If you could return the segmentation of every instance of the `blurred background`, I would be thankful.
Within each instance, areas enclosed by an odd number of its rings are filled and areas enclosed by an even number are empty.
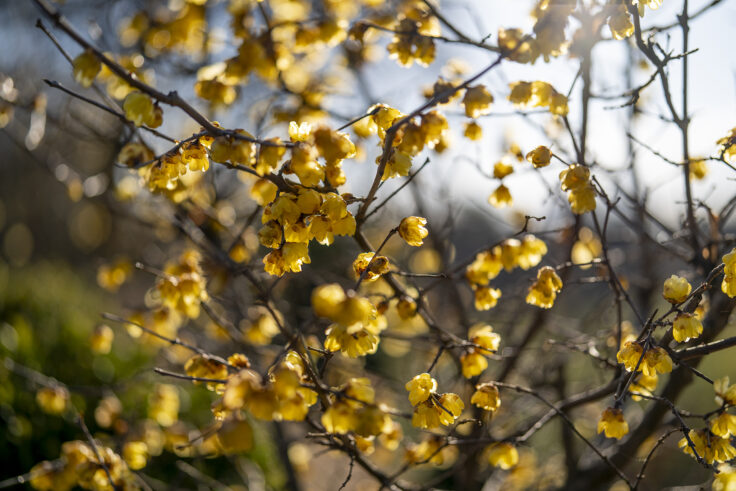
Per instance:
[[[175,213],[186,213],[190,219],[224,241],[242,238],[247,256],[257,263],[262,256],[253,232],[232,236],[258,210],[247,191],[252,181],[218,165],[206,174],[196,192],[176,212],[142,188],[135,174],[118,162],[118,152],[136,135],[117,118],[44,82],[49,79],[99,101],[99,93],[76,87],[69,62],[37,23],[39,17],[63,50],[76,57],[81,50],[28,1],[0,1],[0,127],[0,356],[37,373],[59,380],[72,390],[72,404],[87,416],[93,432],[123,432],[119,426],[146,418],[146,402],[158,383],[174,383],[180,400],[179,415],[191,425],[167,431],[167,445],[210,423],[212,395],[203,388],[165,380],[151,371],[154,366],[181,366],[187,356],[171,348],[140,343],[116,325],[113,350],[90,348],[106,311],[126,315],[145,309],[152,276],[133,267],[136,262],[160,268],[181,251],[182,234],[175,224]],[[557,170],[534,171],[523,167],[504,180],[514,198],[511,207],[495,210],[486,200],[498,183],[490,176],[495,161],[512,159],[514,143],[525,153],[540,144],[557,144],[560,152],[572,153],[562,125],[545,114],[520,115],[505,98],[509,81],[545,79],[565,94],[577,76],[578,61],[565,55],[547,64],[507,64],[482,80],[496,97],[493,114],[481,119],[484,136],[478,143],[463,139],[461,108],[446,110],[452,131],[447,151],[426,153],[431,165],[375,221],[390,224],[411,213],[429,217],[435,241],[431,250],[409,253],[390,247],[385,252],[400,257],[416,271],[436,271],[439,264],[454,264],[479,248],[518,232],[526,215],[547,218],[529,229],[550,244],[549,264],[561,263],[575,244],[589,260],[601,254],[587,225],[573,217],[558,187]],[[245,128],[262,138],[284,134],[290,117],[302,114],[294,96],[280,94],[255,77],[239,88],[237,102],[226,109],[211,106],[193,92],[199,69],[232,56],[235,49],[225,1],[211,1],[205,10],[183,1],[69,0],[57,3],[76,28],[103,50],[123,54],[162,91],[176,90],[207,116],[229,128]],[[643,202],[662,225],[646,232],[674,248],[683,217],[681,173],[652,152],[679,161],[679,132],[659,116],[667,113],[658,86],[646,91],[634,116],[615,96],[647,80],[652,70],[625,42],[602,41],[594,51],[593,94],[589,144],[591,159],[600,165],[599,180],[615,194],[617,186]],[[335,475],[336,489],[347,474],[348,459],[303,444],[280,448],[272,432],[293,430],[254,425],[253,444],[244,458],[191,455],[187,450],[162,452],[145,470],[154,488],[202,489],[246,481],[249,489],[280,489],[290,479],[282,460],[288,455],[305,489],[324,489],[325,468]],[[337,127],[380,100],[409,113],[424,100],[423,90],[441,75],[472,74],[487,64],[495,54],[438,42],[436,62],[429,67],[401,68],[385,54],[386,35],[368,63],[355,66],[347,62],[319,78],[325,92],[322,114]],[[726,1],[693,23],[690,45],[700,50],[691,57],[692,153],[703,157],[716,154],[716,141],[736,125],[736,59],[729,48],[736,15],[736,2]],[[615,317],[607,284],[586,281],[592,272],[577,271],[542,335],[524,349],[519,376],[541,381],[546,377],[534,362],[541,352],[567,373],[570,393],[604,380],[593,360],[546,342],[550,339],[587,339],[609,331]],[[0,362],[0,481],[26,472],[39,461],[57,459],[61,442],[81,438],[72,412],[53,416],[37,403],[38,384]],[[685,265],[641,238],[641,233],[613,217],[611,227],[611,257],[621,269],[641,309],[661,307],[660,281]],[[441,2],[444,13],[474,38],[494,38],[499,27],[531,28],[532,1],[466,0]],[[532,272],[522,279],[506,278],[499,283],[510,300],[489,313],[472,312],[472,292],[462,290],[459,303],[469,307],[471,319],[491,322],[511,347],[521,338],[515,329],[535,315],[522,301]],[[404,361],[408,342],[386,339],[367,367],[400,393],[406,368],[424,366],[436,352],[432,345],[415,346],[420,356]],[[647,473],[658,488],[702,484],[709,474],[677,450],[675,437],[657,455]],[[515,474],[492,478],[486,487],[544,488],[559,485],[559,451],[550,443]],[[169,40],[144,50],[136,40],[124,38],[135,14],[144,9],[163,24],[191,15],[194,28],[182,21],[183,41]],[[717,210],[734,196],[733,171],[709,162],[707,176],[693,185],[698,199]],[[328,250],[312,250],[312,274],[326,281],[346,274],[357,250],[348,241]],[[374,141],[360,141],[358,158],[345,167],[349,182],[341,191],[363,196],[369,187],[378,150]],[[230,311],[248,316],[234,286],[210,264],[211,295]],[[307,310],[314,276],[279,287],[293,310]],[[163,133],[182,139],[199,129],[173,108],[165,108]],[[218,329],[205,317],[183,328],[179,335],[217,345]],[[717,377],[736,374],[728,351],[710,357],[700,369]],[[695,412],[713,409],[711,388],[694,385],[684,408]],[[663,7],[645,18],[645,26],[665,25],[673,21],[681,3],[665,0]],[[573,414],[583,431],[593,438],[600,407],[592,406]],[[357,468],[348,488],[369,490],[375,483]],[[561,428],[552,423],[534,438],[539,442],[556,440]],[[172,144],[144,133],[143,138],[158,155]],[[662,35],[674,51],[681,43],[676,29]],[[388,226],[368,230],[373,243],[380,242]],[[671,67],[674,94],[679,94],[679,64]],[[572,101],[570,123],[577,129],[581,120]],[[626,137],[627,131],[648,144],[649,151]],[[364,368],[346,363],[341,369],[350,374]],[[393,455],[377,453],[376,460],[390,462]],[[381,191],[385,197],[399,182],[387,184]],[[691,1],[693,11],[709,2]],[[548,481],[533,481],[546,470]],[[208,482],[205,476],[216,476],[220,484]],[[721,337],[736,334],[732,325]],[[350,57],[336,49],[332,56]]]

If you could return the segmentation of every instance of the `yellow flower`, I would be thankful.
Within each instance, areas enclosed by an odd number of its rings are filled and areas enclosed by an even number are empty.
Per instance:
[[[702,180],[707,176],[708,172],[708,167],[705,159],[697,159],[695,160],[691,160],[690,165],[690,171],[689,169],[691,179],[698,180]]]
[[[590,178],[590,171],[588,167],[575,164],[574,163],[560,173],[559,178],[561,182],[561,187],[563,191],[579,189],[588,185]]]
[[[167,427],[173,425],[178,419],[178,414],[180,403],[177,387],[169,384],[157,384],[154,388],[153,393],[149,395],[148,406],[148,416],[162,426]]]
[[[510,443],[504,442],[498,442],[491,445],[487,448],[489,462],[492,466],[507,470],[515,466],[519,460],[518,450]]]
[[[88,50],[86,50],[76,57],[72,62],[74,79],[83,87],[87,87],[91,86],[101,69],[101,63],[95,54]]]
[[[419,428],[430,429],[436,428],[440,426],[440,413],[441,409],[437,408],[431,400],[425,400],[424,402],[420,402],[415,408],[412,417],[412,425]]]
[[[311,297],[313,309],[316,315],[332,319],[336,318],[340,311],[342,304],[346,298],[345,292],[341,286],[337,284],[322,285],[314,289]]]
[[[474,293],[475,299],[475,308],[480,311],[489,310],[497,305],[497,302],[502,293],[500,289],[491,288],[486,286],[477,286]]]
[[[494,178],[498,179],[502,179],[507,176],[513,173],[513,166],[507,163],[502,160],[494,164],[493,173]]]
[[[507,99],[513,104],[517,106],[524,106],[529,103],[529,102],[532,97],[532,86],[531,82],[525,82],[521,81],[510,84],[511,91]]]
[[[673,275],[665,281],[663,287],[663,297],[669,302],[673,304],[679,304],[685,301],[689,295],[692,288],[688,281],[685,278]]]
[[[161,125],[160,117],[161,109],[157,106],[155,106],[150,96],[140,92],[132,92],[126,96],[123,105],[126,118],[131,121],[137,126],[145,125],[150,127],[155,128]]]
[[[495,411],[500,407],[501,401],[498,388],[492,383],[484,383],[476,386],[476,389],[471,398],[471,403],[487,411]]]
[[[530,234],[530,235],[525,236],[518,251],[517,262],[519,267],[524,270],[527,270],[539,264],[548,250],[546,244],[541,240]]]
[[[439,397],[437,404],[438,406],[440,423],[447,426],[454,423],[455,419],[460,416],[464,408],[464,403],[458,395],[453,393],[445,393]]]
[[[568,200],[571,205],[571,209],[573,213],[578,215],[586,213],[586,212],[595,210],[596,206],[595,197],[595,191],[591,184],[580,188],[571,190],[568,196]]]
[[[540,168],[548,166],[550,163],[552,154],[549,148],[545,146],[538,146],[538,147],[526,154],[526,160],[533,164],[534,168]]]
[[[211,79],[209,80],[200,80],[195,83],[194,88],[195,94],[199,97],[208,101],[214,106],[226,106],[232,104],[235,100],[237,96],[237,91],[233,86],[216,79]]]
[[[568,114],[568,101],[566,96],[557,92],[550,84],[542,81],[527,82],[519,81],[510,84],[511,91],[508,98],[514,105],[522,108],[531,107],[548,107],[552,114],[564,116]]]
[[[509,29],[499,28],[498,33],[498,44],[502,51],[510,56],[510,59],[519,63],[531,63],[535,61],[539,55],[539,48],[535,39],[529,39],[522,30],[517,28]]]
[[[245,406],[246,401],[250,399],[252,394],[261,388],[260,377],[252,370],[248,369],[244,369],[229,378],[223,396],[222,403],[225,409],[233,410],[240,409]]]
[[[198,140],[184,145],[182,148],[181,156],[182,160],[188,167],[192,171],[206,171],[209,167],[209,159],[206,148]]]
[[[424,227],[427,223],[426,218],[414,216],[404,217],[400,223],[398,233],[410,246],[420,247],[423,243],[423,239],[427,237],[429,231]]]
[[[606,437],[619,439],[628,433],[629,429],[627,422],[623,419],[623,413],[621,409],[612,408],[608,407],[602,414],[597,426],[597,433],[601,433],[604,432]]]
[[[343,434],[353,430],[357,426],[358,422],[355,409],[346,402],[338,401],[327,409],[322,416],[321,420],[323,425],[328,432],[333,433]]]
[[[711,431],[716,435],[723,438],[729,437],[731,435],[736,435],[736,416],[723,412],[711,422]]]
[[[474,121],[465,123],[464,128],[464,136],[472,141],[479,141],[482,137],[482,127]]]
[[[48,414],[55,415],[60,415],[65,411],[70,401],[70,395],[67,389],[61,386],[54,387],[44,387],[38,390],[36,394],[36,400],[41,409]]]
[[[379,441],[387,450],[396,450],[403,438],[403,431],[401,425],[395,421],[391,421],[391,423],[385,427],[384,427],[382,432],[379,436]]]
[[[493,102],[493,97],[484,85],[476,85],[467,89],[463,100],[466,115],[470,118],[476,118],[482,115],[488,114],[490,111],[490,107]]]
[[[325,160],[328,165],[338,163],[345,159],[355,156],[356,150],[355,146],[352,142],[347,134],[332,130],[326,126],[322,126],[313,132],[314,141],[319,153]]]
[[[492,327],[487,324],[479,323],[472,326],[469,330],[468,335],[470,342],[490,352],[495,352],[498,350],[501,339],[500,335],[494,332]]]
[[[505,185],[502,184],[498,186],[488,198],[489,204],[496,208],[501,208],[512,205],[513,199],[509,190]]]
[[[613,15],[612,14],[608,21],[608,25],[615,40],[621,40],[630,37],[634,32],[634,25],[631,21],[630,15],[628,13],[625,6],[621,5]]]
[[[721,287],[722,291],[731,298],[736,297],[736,247],[731,252],[723,256],[722,260],[725,266],[724,269],[724,278]],[[735,144],[733,148],[736,148]]]
[[[414,406],[427,400],[431,394],[435,392],[437,388],[437,381],[428,373],[422,373],[412,378],[405,386],[406,390],[409,391],[409,397],[410,403]]]
[[[672,371],[672,360],[664,349],[660,347],[655,347],[647,350],[640,366],[641,371],[648,376],[651,376],[657,373],[668,373]]]
[[[444,457],[443,453],[440,449],[442,445],[443,441],[439,438],[435,436],[430,436],[429,438],[417,444],[411,444],[407,446],[405,457],[408,463],[417,464],[427,462],[437,465],[442,465],[444,462]]]
[[[736,487],[736,469],[726,464],[722,464],[718,466],[719,473],[715,477],[712,487],[712,491],[733,491]]]
[[[396,306],[397,313],[402,320],[408,320],[412,318],[416,315],[417,309],[416,303],[412,298],[402,297],[398,302]]]
[[[723,462],[733,459],[736,455],[736,449],[732,446],[730,438],[721,438],[712,434],[706,430],[690,430],[688,435],[693,444],[698,455],[710,464],[717,462]],[[692,447],[686,438],[682,438],[677,445],[687,454],[695,457]]]
[[[643,352],[643,347],[635,341],[626,341],[617,354],[617,361],[624,364],[626,370],[630,372],[634,370],[640,362]],[[639,366],[639,371],[642,369]]]
[[[362,356],[375,353],[377,349],[379,341],[378,333],[385,325],[385,320],[380,328],[375,329],[369,326],[350,330],[345,326],[338,324],[334,324],[328,328],[326,332],[327,336],[324,343],[325,349],[332,351],[340,351],[345,355],[351,358]]]
[[[727,136],[720,139],[716,142],[721,148],[721,152],[723,157],[726,161],[731,162],[736,154],[736,128],[732,128]]]
[[[388,258],[381,256],[374,257],[376,253],[370,252],[368,253],[360,253],[353,263],[353,269],[357,278],[363,276],[364,280],[368,282],[376,280],[382,275],[386,273],[390,270],[390,264]]]
[[[141,441],[133,441],[125,443],[123,447],[122,456],[129,468],[133,470],[138,470],[142,469],[146,466],[148,455],[148,447],[146,443]]]
[[[652,375],[646,375],[641,373],[636,380],[629,385],[629,392],[632,393],[632,400],[638,401],[642,399],[638,394],[650,396],[656,388],[658,383],[658,376],[656,373]]]
[[[503,264],[501,260],[500,248],[489,251],[484,251],[477,254],[474,260],[466,269],[466,277],[471,284],[480,285],[484,285],[496,277],[503,268]]]
[[[100,354],[106,354],[110,352],[114,336],[113,330],[108,325],[101,324],[96,327],[90,338],[90,346],[93,352]]]
[[[535,305],[542,308],[552,308],[558,292],[562,290],[562,281],[553,268],[546,266],[537,271],[537,279],[534,284],[530,287],[526,300],[527,304]]]
[[[472,349],[462,355],[460,359],[463,376],[466,378],[471,378],[480,374],[489,366],[484,355],[474,349]]]
[[[192,377],[214,379],[225,380],[228,376],[227,366],[217,361],[202,355],[195,355],[188,360],[184,365],[184,369],[187,374]],[[218,389],[224,390],[224,385],[212,382],[206,382],[207,389],[214,391]],[[196,386],[201,382],[193,381]]]
[[[236,417],[231,417],[224,421],[222,425],[218,430],[216,434],[216,440],[222,450],[226,455],[246,452],[252,448],[253,440],[253,431],[248,421],[240,419]]]
[[[736,405],[736,385],[729,385],[729,377],[727,376],[715,380],[713,385],[715,394],[715,402],[720,405],[724,404],[724,402],[731,405]]]
[[[673,325],[673,337],[678,342],[685,342],[691,339],[699,337],[703,331],[703,327],[701,322],[694,314],[686,313],[679,313],[675,319]]]

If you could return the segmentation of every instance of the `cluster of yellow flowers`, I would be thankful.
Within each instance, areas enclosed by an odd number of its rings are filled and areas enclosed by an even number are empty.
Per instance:
[[[475,307],[479,310],[488,310],[494,307],[501,295],[501,291],[490,287],[489,282],[498,276],[502,269],[510,272],[517,267],[526,270],[539,264],[547,251],[547,246],[543,241],[532,235],[526,235],[521,241],[517,239],[508,239],[489,250],[478,253],[473,261],[466,269],[465,276],[475,292]]]
[[[135,90],[129,83],[113,73],[107,65],[102,64],[97,54],[89,50],[85,50],[72,60],[73,74],[74,80],[83,87],[90,87],[96,79],[106,82],[108,95],[116,99],[123,99]],[[133,55],[116,57],[109,53],[103,54],[117,63],[142,82],[152,84],[154,76],[152,70],[142,70],[144,59],[142,55]],[[151,122],[155,124],[159,122],[160,112],[153,115],[147,114],[146,116],[151,117]],[[138,107],[133,109],[149,109],[145,102],[137,101]],[[128,117],[133,121],[135,119]]]
[[[408,445],[405,454],[405,458],[408,463],[417,464],[428,462],[436,466],[441,466],[449,464],[456,460],[458,453],[457,448],[444,445],[444,439],[438,435],[431,435],[426,439],[418,443]]]
[[[207,27],[204,4],[207,0],[188,0],[173,10],[155,9],[153,17],[146,11],[140,11],[131,16],[122,20],[117,28],[121,44],[128,47],[142,41],[143,49],[147,56],[154,57],[160,54],[173,51],[189,54],[196,54],[205,48],[205,34]]]
[[[722,260],[724,264],[724,278],[721,285],[722,291],[731,298],[736,297],[736,247],[727,254],[723,256]]]
[[[302,360],[296,352],[289,351],[264,380],[257,372],[245,367],[229,378],[224,390],[222,399],[214,404],[213,409],[216,418],[222,420],[239,411],[245,409],[255,417],[264,420],[282,420],[303,421],[309,409],[317,400],[317,393],[306,386],[309,380]]]
[[[387,413],[388,408],[381,404],[375,404],[375,392],[368,378],[351,378],[343,385],[335,389],[331,398],[331,404],[322,415],[321,421],[326,430],[331,433],[343,434],[353,432],[362,446],[372,450],[373,442],[377,435],[384,446],[396,448],[402,435],[402,431],[400,425],[393,421]]]
[[[312,294],[312,305],[316,316],[327,318],[333,322],[327,330],[327,336],[324,343],[325,349],[332,351],[340,351],[347,356],[353,358],[376,352],[380,340],[379,333],[387,327],[385,317],[377,312],[376,308],[368,299],[357,295],[353,291],[346,292],[339,284],[330,284],[317,287]]]
[[[99,267],[97,273],[97,281],[98,285],[107,290],[114,293],[123,285],[130,275],[132,271],[132,265],[128,259],[124,258],[120,258],[111,264],[104,264]]]
[[[523,81],[518,81],[510,84],[511,91],[508,96],[508,100],[516,106],[521,108],[538,107],[547,107],[552,114],[560,116],[566,116],[569,111],[567,97],[563,94],[558,93],[551,84],[541,81],[535,81],[531,82]]]
[[[715,402],[721,406],[717,416],[710,422],[710,427],[698,430],[690,430],[688,435],[693,445],[684,438],[680,440],[679,446],[685,453],[694,457],[693,446],[698,455],[709,464],[728,461],[736,457],[736,449],[732,443],[731,438],[736,435],[736,416],[730,414],[726,411],[727,407],[736,405],[736,386],[729,385],[729,377],[724,377],[714,381]]]
[[[558,293],[562,290],[563,284],[561,279],[553,268],[546,266],[539,269],[537,273],[537,279],[530,287],[526,299],[528,304],[547,309],[552,307],[556,298]]]
[[[207,389],[221,393],[224,391],[224,382],[228,376],[228,369],[226,365],[219,361],[207,356],[201,355],[195,355],[185,362],[184,369],[187,375],[198,378],[217,380],[222,380],[222,383],[214,382],[206,382]],[[235,363],[229,363],[235,367],[236,362],[242,368],[248,368],[250,364],[245,356],[241,354],[235,354],[230,357]],[[192,381],[196,386],[200,381]]]
[[[617,359],[619,363],[623,363],[627,371],[641,371],[645,375],[650,377],[660,373],[668,373],[672,371],[672,361],[666,351],[661,347],[657,346],[646,349],[634,339],[633,341],[626,341],[621,349],[617,352]]]
[[[462,400],[457,394],[451,393],[437,394],[437,381],[428,373],[422,373],[411,379],[404,387],[409,391],[409,399],[414,409],[412,420],[413,425],[420,428],[431,429],[436,428],[441,425],[450,426],[460,415],[465,407]]]
[[[691,339],[699,337],[703,333],[703,328],[700,315],[686,312],[679,312],[676,317],[673,323],[673,336],[676,341],[681,342],[685,342]],[[673,275],[663,283],[663,297],[669,302],[675,305],[681,304],[689,298],[692,288],[689,282],[685,278]]]
[[[128,490],[141,489],[136,477],[131,471],[124,459],[110,448],[98,444],[94,450],[88,443],[80,441],[70,441],[62,444],[60,460],[56,462],[43,461],[32,468],[30,474],[30,484],[39,491],[64,491],[72,489],[77,486],[83,489],[99,491],[111,491],[115,489]],[[101,461],[96,457],[98,453]]]
[[[180,407],[180,400],[178,390],[176,386],[168,384],[156,384],[148,400],[148,417],[163,427],[169,427],[175,424],[178,420],[178,415]]]
[[[468,333],[469,342],[475,345],[468,348],[460,358],[463,376],[469,378],[479,375],[488,367],[486,356],[497,351],[501,340],[500,335],[494,332],[490,325],[480,323],[471,327]]]
[[[262,309],[254,309],[255,313],[251,319],[245,319],[240,323],[240,328],[244,335],[246,341],[255,345],[265,345],[270,344],[272,338],[279,333],[279,327],[276,321],[270,313]]]
[[[406,67],[410,66],[415,62],[423,66],[427,66],[435,60],[435,45],[432,37],[441,35],[441,29],[438,19],[432,14],[426,5],[417,2],[409,4],[408,8],[398,15],[398,22],[395,27],[395,34],[392,40],[387,46],[387,50],[391,58],[396,59],[399,64]]]
[[[582,214],[596,209],[595,194],[595,190],[591,182],[590,175],[590,169],[585,166],[577,164],[573,164],[560,173],[561,189],[564,191],[569,191],[568,198],[573,213],[578,214]]]
[[[380,155],[375,159],[378,165],[385,157],[387,162],[382,175],[382,180],[403,176],[407,176],[412,164],[412,158],[418,154],[426,147],[439,151],[446,143],[448,123],[445,117],[437,111],[431,111],[404,123],[395,131],[388,157]],[[363,124],[353,126],[358,136],[365,137],[374,133],[378,134],[380,140],[379,145],[383,148],[388,130],[395,124],[404,119],[405,115],[398,110],[382,104],[378,104],[369,109],[370,118],[365,118]]]
[[[196,140],[185,143],[175,150],[168,152],[149,166],[141,169],[140,173],[146,180],[151,191],[158,191],[169,192],[169,196],[175,201],[172,191],[178,190],[182,185],[180,178],[190,172],[205,171],[209,169],[209,159],[207,151],[213,143],[212,138],[207,136],[202,136]],[[152,159],[141,160],[147,156],[146,148],[134,147],[126,151],[127,162],[142,163]]]
[[[279,277],[286,272],[300,272],[303,264],[309,264],[308,244],[313,239],[322,244],[332,244],[335,235],[354,235],[356,225],[355,218],[347,209],[347,203],[344,197],[332,192],[322,193],[306,188],[300,188],[297,193],[280,192],[264,209],[262,217],[263,226],[258,233],[261,244],[274,250],[264,257],[265,272]]]
[[[138,338],[142,336],[144,332],[138,325],[142,326],[159,335],[169,338],[175,338],[183,320],[182,316],[177,310],[161,305],[148,312],[135,312],[128,317],[130,324],[126,325],[127,331],[130,336],[134,338]],[[167,342],[154,336],[146,335],[144,338],[147,345],[160,347],[168,344]]]
[[[569,44],[565,37],[565,31],[569,22],[569,17],[575,8],[575,4],[562,0],[543,0],[536,3],[531,15],[535,22],[533,34],[526,34],[519,28],[499,29],[498,37],[499,47],[510,56],[510,59],[520,63],[534,63],[540,55],[547,61],[566,52]]]
[[[722,438],[713,434],[706,429],[700,430],[689,430],[688,435],[689,439],[692,443],[692,447],[687,438],[683,438],[678,442],[678,446],[687,454],[695,457],[694,451],[709,464],[716,462],[725,462],[733,459],[736,455],[736,449],[733,445],[730,438]]]
[[[168,263],[156,285],[156,290],[163,306],[175,310],[190,318],[195,318],[199,316],[201,302],[207,300],[206,281],[200,265],[201,257],[198,251],[191,249],[182,253],[177,262]]]

